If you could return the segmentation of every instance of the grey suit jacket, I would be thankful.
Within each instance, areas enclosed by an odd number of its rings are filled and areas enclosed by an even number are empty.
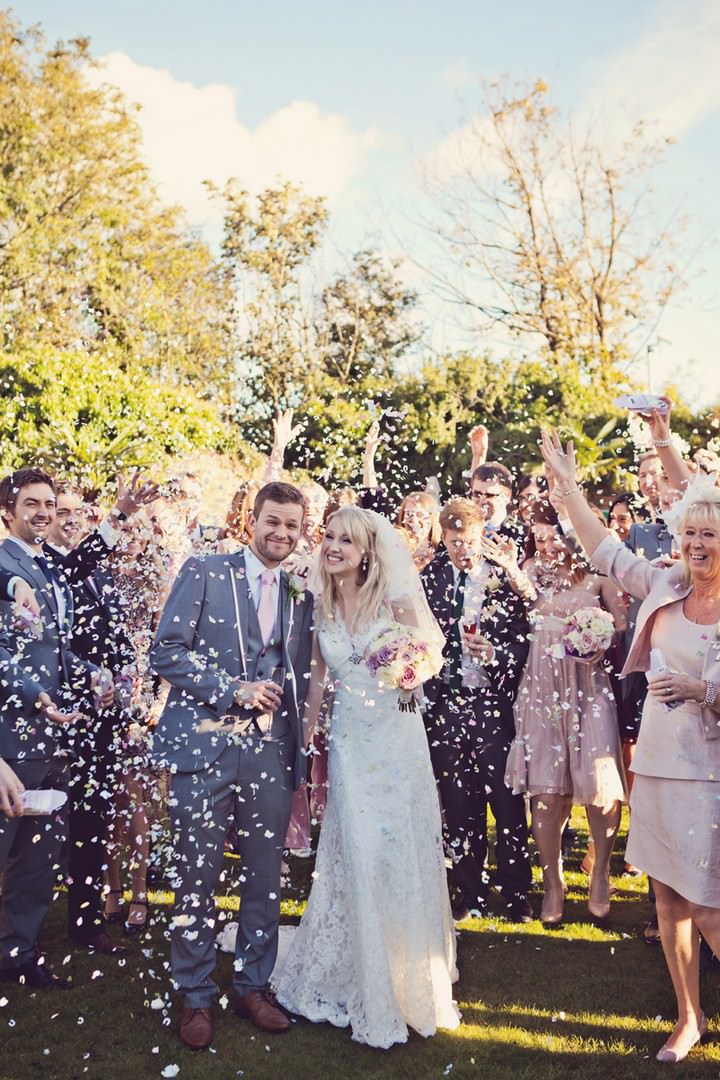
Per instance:
[[[192,557],[183,565],[164,608],[150,658],[155,671],[171,684],[170,694],[154,734],[153,753],[157,761],[183,772],[198,772],[217,759],[229,743],[229,735],[218,727],[219,719],[229,714],[239,717],[253,715],[235,705],[233,696],[239,682],[251,679],[252,670],[247,653],[249,606],[252,602],[247,582],[243,551],[237,553]],[[284,666],[288,674],[282,708],[287,714],[293,742],[295,786],[299,786],[305,779],[301,714],[309,683],[313,605],[312,595],[306,591],[301,602],[291,597],[286,573],[280,574],[280,624]],[[235,612],[235,595],[238,603],[239,627]]]
[[[61,729],[44,721],[35,706],[39,693],[45,691],[57,705],[82,705],[82,696],[89,691],[89,677],[95,667],[79,659],[68,646],[68,639],[73,617],[71,590],[66,590],[68,603],[64,628],[58,626],[58,611],[54,590],[33,558],[15,543],[7,539],[0,544],[0,568],[22,578],[32,586],[40,603],[43,632],[40,638],[15,628],[13,605],[8,601],[0,601],[0,756],[13,761],[51,758]]]

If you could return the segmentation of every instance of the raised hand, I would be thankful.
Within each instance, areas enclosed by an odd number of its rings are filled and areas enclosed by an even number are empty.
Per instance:
[[[496,533],[489,533],[484,535],[481,544],[481,552],[484,557],[493,562],[510,574],[517,573],[519,569],[518,562],[518,553],[517,546],[513,539]]]
[[[140,471],[136,470],[131,479],[127,484],[122,476],[118,476],[118,495],[115,506],[115,510],[129,517],[146,505],[157,499],[160,493],[159,485],[148,481],[141,481]]]
[[[366,436],[363,459],[363,486],[368,489],[375,489],[378,485],[375,463],[375,457],[381,440],[380,433],[380,425],[379,420],[375,419],[371,424],[366,434]]]
[[[374,420],[370,426],[366,434],[365,447],[364,452],[366,457],[370,456],[374,458],[380,442],[380,425],[378,420]]]
[[[700,469],[709,474],[715,474],[720,473],[720,456],[715,452],[707,448],[699,448],[694,455],[694,460]]]
[[[489,434],[486,426],[479,424],[472,428],[469,434],[469,438],[472,456],[472,467],[475,468],[485,463],[487,457],[489,446]]]
[[[572,440],[568,441],[565,450],[557,432],[553,430],[549,431],[542,431],[540,449],[544,462],[551,470],[557,484],[563,488],[571,488],[577,484],[577,472],[574,448]]]
[[[661,400],[666,403],[667,408],[663,410],[656,409],[652,410],[648,413],[643,413],[639,414],[643,420],[647,423],[650,431],[653,442],[664,442],[670,440],[671,436],[670,417],[673,405],[671,399],[662,395]]]
[[[303,424],[292,425],[294,411],[291,407],[283,411],[279,410],[272,421],[273,431],[273,453],[283,457],[286,447],[303,431]]]

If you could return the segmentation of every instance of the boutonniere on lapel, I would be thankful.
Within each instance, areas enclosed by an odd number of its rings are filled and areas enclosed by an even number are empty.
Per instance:
[[[293,604],[301,604],[305,599],[305,594],[308,584],[308,576],[311,566],[311,559],[304,555],[293,554],[284,564],[283,570],[286,577],[289,596]]]
[[[200,531],[200,536],[201,542],[208,544],[213,544],[218,542],[221,537],[221,528],[216,526],[203,526]]]
[[[304,602],[305,598],[305,593],[307,586],[307,581],[306,577],[296,573],[289,573],[287,578],[288,584],[288,591],[290,599],[296,604]]]

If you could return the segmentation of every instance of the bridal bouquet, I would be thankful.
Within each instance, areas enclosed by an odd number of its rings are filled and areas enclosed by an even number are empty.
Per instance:
[[[582,660],[591,660],[600,656],[611,644],[615,627],[612,615],[601,608],[591,607],[579,610],[565,619],[565,628],[562,635],[562,643],[566,656]]]
[[[443,665],[442,651],[439,647],[422,639],[413,628],[396,623],[383,630],[374,641],[369,644],[365,651],[365,659],[370,672],[384,689],[399,689],[400,711],[416,711],[416,701],[412,693],[431,677],[439,673]]]

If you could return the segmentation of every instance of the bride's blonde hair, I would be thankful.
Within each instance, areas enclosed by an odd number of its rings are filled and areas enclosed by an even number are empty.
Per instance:
[[[363,557],[357,571],[361,583],[358,598],[358,612],[349,630],[362,623],[370,624],[377,620],[383,607],[387,604],[390,568],[378,557],[376,529],[371,514],[359,507],[353,505],[340,508],[329,517],[326,526],[347,533],[353,543],[363,551]],[[321,616],[328,621],[332,619],[337,605],[338,597],[338,588],[332,575],[328,573],[321,558],[318,570],[318,597]]]

